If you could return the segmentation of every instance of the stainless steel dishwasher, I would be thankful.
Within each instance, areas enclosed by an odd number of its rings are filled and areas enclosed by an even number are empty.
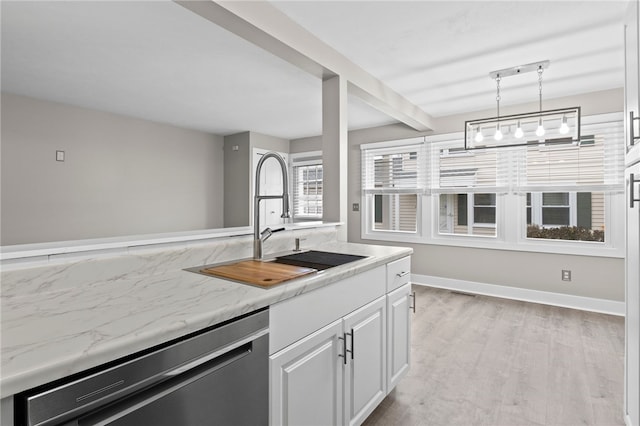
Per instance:
[[[79,426],[100,425],[154,426],[259,425],[268,423],[268,310],[265,309],[136,355],[80,376],[76,375],[65,382],[59,382],[15,395],[16,425],[75,425]]]

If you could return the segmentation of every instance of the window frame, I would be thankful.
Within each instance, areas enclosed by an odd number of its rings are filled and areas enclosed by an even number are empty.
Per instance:
[[[323,217],[322,211],[318,214],[297,214],[297,204],[299,200],[297,198],[298,193],[296,190],[297,177],[296,176],[296,167],[315,166],[323,167],[322,151],[312,151],[308,152],[290,154],[289,159],[289,164],[292,179],[290,179],[289,187],[291,202],[291,215],[294,222],[301,222],[320,221]],[[320,195],[320,201],[322,202],[324,193]]]
[[[556,193],[568,194],[568,205],[544,205],[544,194],[555,193],[551,191],[539,192],[541,191],[533,192],[533,191],[526,194],[531,194],[531,224],[546,228],[557,228],[565,226],[577,226],[577,211],[578,207],[577,198],[578,191],[560,191]],[[544,217],[544,208],[564,208],[568,209],[568,216],[569,222],[567,225],[559,224],[547,224],[543,223]]]
[[[426,161],[425,137],[364,144],[360,145],[361,153],[360,157],[362,174],[361,179],[361,235],[362,239],[389,241],[423,242],[424,234],[424,203],[426,198],[424,194],[424,188],[414,190],[403,188],[396,191],[371,189],[365,190],[364,186],[365,174],[371,171],[372,164],[365,164],[366,150],[377,150],[383,155],[390,154],[397,150],[412,153],[412,147],[416,147],[417,156],[416,161]],[[416,194],[416,231],[375,229],[375,197],[394,194]],[[420,186],[420,181],[426,180],[426,176],[420,176],[427,171],[422,170],[417,172],[416,179],[416,185]]]

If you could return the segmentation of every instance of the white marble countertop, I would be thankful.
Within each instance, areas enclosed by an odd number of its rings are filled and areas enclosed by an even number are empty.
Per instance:
[[[54,276],[32,272],[2,292],[2,338],[0,396],[5,397],[136,352],[303,293],[411,254],[412,250],[408,248],[330,242],[312,248],[322,250],[369,256],[365,259],[265,289],[185,271],[180,267],[158,268],[156,264],[138,268],[135,273],[113,275],[107,272],[110,264],[98,262],[59,268]],[[59,286],[51,284],[62,277],[67,285]],[[119,262],[133,262],[128,257],[122,257]]]

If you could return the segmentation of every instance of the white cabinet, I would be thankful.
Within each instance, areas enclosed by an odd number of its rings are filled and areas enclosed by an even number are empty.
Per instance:
[[[386,396],[386,358],[387,354],[386,335],[386,299],[383,295],[375,301],[361,308],[343,319],[347,355],[345,362],[344,388],[345,392],[344,406],[345,424],[352,425],[360,425]]]
[[[271,397],[271,425],[298,425],[315,424],[320,425],[361,424],[386,395],[386,333],[385,296],[376,300],[278,352],[270,357]]]
[[[631,0],[625,15],[624,29],[625,45],[625,138],[627,146],[627,165],[640,160],[640,101],[639,97],[640,87],[640,33],[639,29],[640,15],[640,8],[638,0]]]
[[[387,336],[388,340],[387,371],[387,379],[388,393],[393,389],[404,375],[408,372],[410,363],[410,335],[411,331],[410,310],[411,284],[408,283],[403,286],[395,290],[387,295],[387,309],[388,323]]]
[[[627,417],[627,424],[635,426],[640,425],[640,286],[640,201],[632,202],[631,198],[640,199],[640,162],[626,170],[627,194],[627,238],[626,261],[626,300],[625,341],[626,350],[625,363],[625,413]],[[631,174],[636,178],[636,183],[630,182]]]
[[[632,202],[632,198],[640,198],[640,183],[629,182],[632,173],[637,181],[640,177],[640,93],[640,0],[631,0],[625,15],[624,35],[625,39],[625,139],[627,147],[626,163],[628,167],[625,173],[627,185],[627,210],[626,285],[625,351],[625,396],[624,407],[626,424],[632,426],[640,426],[640,263],[640,202]]]
[[[270,358],[270,416],[272,425],[342,425],[343,407],[342,389],[343,385],[343,362],[339,355],[343,354],[344,347],[342,342],[343,330],[342,320],[338,320],[278,352]]]
[[[408,371],[410,341],[409,294],[410,290],[409,277],[410,260],[407,256],[391,266],[385,265],[270,306],[270,425],[360,425]],[[388,292],[388,277],[392,277],[394,291]]]

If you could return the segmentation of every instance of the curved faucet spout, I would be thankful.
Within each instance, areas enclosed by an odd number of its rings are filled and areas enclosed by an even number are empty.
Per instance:
[[[282,199],[282,211],[281,218],[289,218],[289,205],[288,182],[288,177],[286,164],[283,158],[275,152],[268,152],[262,156],[258,162],[255,175],[254,198],[254,259],[262,259],[262,244],[265,238],[261,239],[260,228],[260,224],[259,209],[260,201],[264,199]],[[282,195],[260,195],[260,176],[263,163],[269,158],[273,158],[277,160],[281,167],[283,188],[282,189]]]

